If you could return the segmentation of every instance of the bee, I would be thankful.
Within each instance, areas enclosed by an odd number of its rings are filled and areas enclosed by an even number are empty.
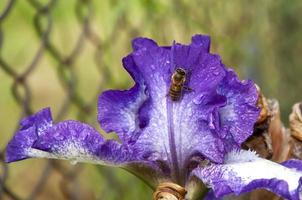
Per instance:
[[[174,72],[171,77],[171,84],[169,90],[169,96],[170,96],[172,101],[179,101],[181,97],[182,93],[182,92],[184,89],[190,91],[192,91],[192,89],[184,86],[185,82],[186,82],[186,78],[187,74],[185,70],[181,68],[177,68]]]

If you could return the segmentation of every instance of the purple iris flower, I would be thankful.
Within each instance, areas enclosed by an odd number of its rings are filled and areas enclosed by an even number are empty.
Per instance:
[[[220,198],[231,193],[237,195],[258,188],[265,188],[285,198],[295,200],[301,199],[302,181],[302,161],[292,160],[282,164],[278,164],[258,157],[254,152],[240,149],[241,144],[251,135],[260,110],[256,105],[258,95],[255,85],[252,81],[240,81],[234,71],[225,67],[219,56],[209,52],[210,46],[210,37],[202,35],[194,35],[190,45],[185,45],[174,43],[167,47],[158,46],[154,41],[146,38],[137,38],[133,40],[133,52],[123,59],[124,67],[135,81],[134,86],[128,90],[108,90],[100,95],[98,103],[98,120],[102,128],[107,132],[116,132],[121,142],[113,140],[105,140],[95,129],[88,125],[80,122],[71,120],[53,123],[49,107],[43,109],[37,113],[24,119],[20,123],[20,129],[9,143],[7,147],[6,161],[11,162],[29,158],[49,158],[70,160],[74,162],[87,162],[124,168],[145,180],[151,187],[155,187],[162,182],[172,182],[184,187],[188,191],[186,199],[197,199],[196,191],[202,182],[211,189],[210,195]],[[172,75],[179,67],[186,72],[186,81],[181,87],[179,100],[173,101],[169,93]],[[191,88],[190,92],[184,88]]]

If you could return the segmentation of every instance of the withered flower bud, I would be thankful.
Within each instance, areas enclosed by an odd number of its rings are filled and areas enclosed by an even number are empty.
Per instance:
[[[292,157],[296,159],[302,159],[302,113],[302,102],[298,103],[296,103],[292,108],[292,112],[289,117],[290,123],[290,128],[292,139]]]
[[[292,107],[292,112],[289,117],[290,123],[290,128],[292,136],[301,141],[302,141],[302,102],[294,104],[293,109]]]
[[[184,200],[187,192],[184,188],[174,183],[166,182],[165,183],[161,183],[156,189],[156,190],[153,194],[153,200]]]
[[[258,93],[259,96],[258,97],[257,106],[262,109],[261,110],[260,114],[256,123],[259,124],[265,122],[269,116],[269,110],[267,101],[265,97],[262,93],[260,87],[256,84],[255,83]]]

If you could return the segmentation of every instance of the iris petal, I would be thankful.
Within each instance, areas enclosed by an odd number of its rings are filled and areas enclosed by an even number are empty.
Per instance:
[[[218,93],[226,97],[226,105],[222,107],[218,110],[221,127],[220,132],[220,136],[225,140],[226,147],[229,151],[235,148],[240,148],[240,144],[246,140],[250,135],[253,130],[254,124],[259,114],[260,110],[254,105],[258,98],[258,93],[254,84],[252,81],[240,81],[233,70],[228,70],[226,75],[223,80],[220,84],[217,89]]]
[[[205,198],[203,199],[206,200],[223,200],[223,198],[217,198],[212,190],[210,190],[207,194]]]
[[[46,108],[35,114],[21,121],[21,128],[14,136],[7,146],[6,161],[11,162],[24,159],[31,157],[42,158],[53,158],[70,160],[76,162],[89,162],[108,165],[117,165],[128,162],[138,160],[139,155],[130,151],[125,147],[113,140],[105,141],[103,137],[93,128],[86,124],[76,121],[69,120],[53,124],[50,109]]]
[[[284,198],[294,200],[300,200],[302,193],[302,170],[301,172],[302,165],[302,161],[293,160],[283,164],[278,164],[265,159],[260,158],[253,152],[241,150],[242,151],[233,151],[226,156],[225,164],[215,164],[202,168],[194,169],[193,174],[198,177],[212,188],[216,197],[221,197],[228,194],[234,193],[237,195],[259,188],[263,188],[271,191]]]
[[[136,83],[131,89],[123,91],[117,90],[109,90],[102,93],[99,98],[98,105],[98,119],[103,129],[107,132],[111,132],[113,131],[117,133],[120,139],[124,142],[130,141],[130,138],[134,136],[137,131],[138,133],[140,126],[144,125],[143,124],[143,120],[140,124],[140,119],[137,114],[142,105],[146,101],[147,97],[145,93],[145,86],[142,78],[137,69],[136,65],[133,60],[132,56],[128,56],[123,59],[123,63],[125,68],[131,75],[136,82]]]
[[[149,124],[142,131],[136,142],[136,145],[153,153],[151,159],[161,159],[168,163],[172,171],[181,171],[180,177],[186,174],[186,166],[191,156],[197,153],[203,155],[216,162],[221,162],[224,154],[223,149],[223,144],[207,125],[208,116],[212,108],[221,104],[207,99],[202,102],[195,102],[192,100],[200,96],[201,87],[204,94],[212,95],[216,94],[214,85],[210,94],[209,90],[210,86],[218,83],[224,76],[224,68],[218,56],[214,56],[206,52],[208,47],[202,46],[203,42],[197,43],[192,42],[191,46],[176,44],[169,49],[154,46],[145,48],[141,48],[133,53],[133,58],[144,79],[150,100],[149,107]],[[192,77],[188,82],[189,87],[194,86],[194,92],[183,92],[181,101],[176,102],[172,102],[168,94],[171,81],[171,75],[177,67],[183,67]],[[210,68],[217,69],[211,71]],[[209,41],[206,36],[205,40]],[[203,86],[208,85],[208,87]]]

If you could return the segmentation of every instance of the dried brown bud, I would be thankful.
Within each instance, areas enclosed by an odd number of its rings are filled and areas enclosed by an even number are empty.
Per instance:
[[[258,98],[257,105],[260,109],[261,107],[261,111],[257,121],[257,125],[258,124],[265,122],[268,118],[270,114],[269,113],[269,109],[267,101],[265,97],[261,92],[261,90],[259,86],[257,84],[256,87],[259,95]]]
[[[302,102],[298,103],[296,103],[292,108],[292,112],[289,117],[290,123],[290,129],[292,137],[292,154],[293,158],[300,159],[302,159]]]
[[[290,155],[290,151],[291,147],[289,130],[285,128],[280,118],[280,114],[279,105],[277,100],[270,99],[266,99],[267,107],[269,115],[265,121],[261,123],[257,123],[254,128],[254,132],[252,136],[251,136],[243,143],[242,148],[247,149],[252,149],[256,151],[261,157],[272,160],[278,162],[282,162],[288,159]]]
[[[156,190],[153,194],[153,200],[184,200],[187,192],[184,188],[174,183],[166,182],[165,183],[161,183],[156,189]]]
[[[298,103],[296,103],[292,108],[292,112],[289,117],[290,123],[290,125],[291,135],[297,139],[301,141],[302,141],[302,102]]]
[[[296,159],[300,159],[301,161],[302,157],[302,141],[300,141],[297,139],[293,137],[292,140],[292,158]]]
[[[268,131],[272,142],[273,156],[271,160],[275,161],[276,162],[282,162],[288,159],[289,159],[290,155],[291,144],[290,139],[290,135],[289,130],[285,127],[284,126],[281,120],[279,104],[278,101],[274,100],[268,100],[268,102],[270,109],[271,117]]]

